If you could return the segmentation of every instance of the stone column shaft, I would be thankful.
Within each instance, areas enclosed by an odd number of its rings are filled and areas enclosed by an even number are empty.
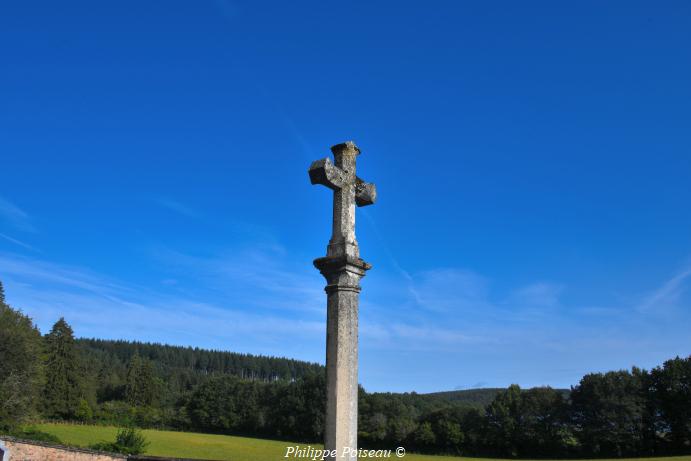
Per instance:
[[[315,260],[315,265],[327,279],[327,334],[326,361],[327,383],[327,402],[325,426],[325,450],[337,450],[337,456],[327,460],[339,460],[358,461],[354,452],[357,448],[358,382],[358,333],[359,281],[371,266],[360,259],[344,257],[335,258],[327,257]],[[347,447],[353,451],[345,456],[343,449]]]

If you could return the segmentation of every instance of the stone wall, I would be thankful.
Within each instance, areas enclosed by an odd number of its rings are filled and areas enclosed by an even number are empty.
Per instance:
[[[26,441],[4,436],[0,436],[0,450],[5,452],[1,461],[122,461],[128,458],[125,456],[67,447],[40,442]]]
[[[41,442],[16,439],[12,437],[0,435],[0,461],[210,461],[208,460],[193,460],[180,458],[158,457],[139,455],[133,455],[127,456],[69,447]]]

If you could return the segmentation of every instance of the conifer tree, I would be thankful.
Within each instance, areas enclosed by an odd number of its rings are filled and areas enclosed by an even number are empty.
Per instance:
[[[53,417],[68,418],[74,417],[79,407],[80,400],[83,396],[82,379],[78,354],[72,329],[62,317],[54,325],[51,331],[45,336],[46,352],[46,384],[44,393],[46,414]]]
[[[128,366],[125,396],[128,403],[134,406],[151,406],[155,403],[159,382],[155,375],[152,362],[142,357],[135,353]]]
[[[0,282],[0,433],[10,430],[19,425],[34,414],[37,397],[40,392],[40,387],[42,368],[40,359],[41,343],[41,336],[31,319],[17,310],[13,309],[4,302],[4,293]]]

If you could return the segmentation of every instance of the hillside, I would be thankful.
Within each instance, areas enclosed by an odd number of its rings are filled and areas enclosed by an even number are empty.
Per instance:
[[[505,388],[480,388],[476,389],[472,389],[427,393],[422,395],[432,399],[438,399],[459,404],[464,404],[475,407],[484,407],[493,401],[497,395],[506,390]],[[565,398],[569,397],[570,389],[554,389],[558,392]]]
[[[323,366],[315,363],[280,357],[274,357],[188,347],[176,346],[154,343],[80,338],[75,341],[86,358],[107,365],[112,370],[125,369],[132,358],[137,355],[154,363],[158,372],[163,375],[183,372],[205,376],[221,374],[236,376],[244,379],[266,381],[274,381],[279,379],[292,380],[299,379],[311,372],[321,372]]]
[[[439,399],[450,402],[467,404],[471,406],[483,407],[487,405],[501,392],[506,389],[500,388],[479,388],[477,389],[472,389],[436,392],[423,394],[425,396],[435,399]]]

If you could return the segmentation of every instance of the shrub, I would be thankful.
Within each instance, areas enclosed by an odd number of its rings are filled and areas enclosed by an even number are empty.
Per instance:
[[[137,455],[143,453],[149,444],[141,431],[131,427],[132,428],[124,428],[119,430],[116,436],[115,442],[104,442],[91,445],[90,448],[103,451],[107,451],[129,455]]]
[[[79,402],[75,415],[76,419],[83,422],[88,422],[92,420],[93,416],[93,412],[89,404],[86,400],[82,398]]]

